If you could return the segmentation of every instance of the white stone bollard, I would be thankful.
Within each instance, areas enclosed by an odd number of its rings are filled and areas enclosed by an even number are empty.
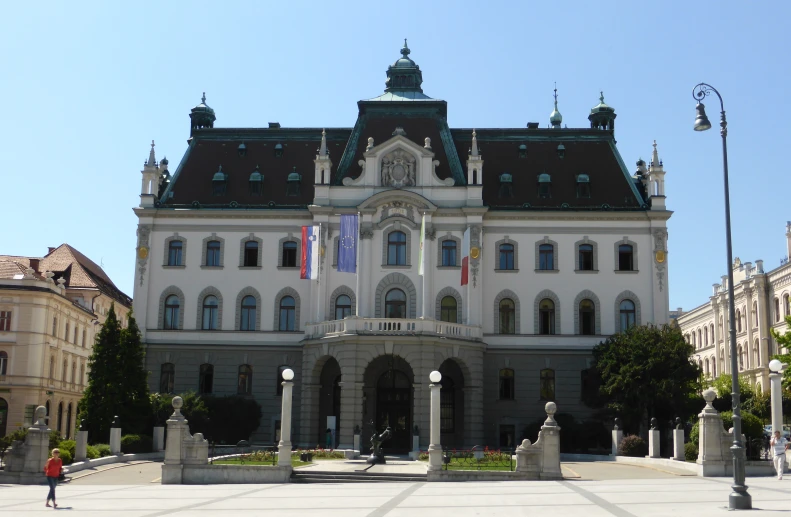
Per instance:
[[[164,434],[165,428],[162,426],[155,426],[153,429],[153,438],[152,451],[154,452],[163,451],[165,448],[165,441],[164,443],[165,432]]]
[[[283,388],[282,395],[281,424],[281,438],[278,448],[278,465],[282,467],[287,466],[291,467],[291,451],[292,445],[290,440],[291,436],[292,395],[293,383],[291,382],[294,376],[293,370],[289,369],[285,369],[282,373],[283,380],[282,384]]]
[[[541,429],[539,438],[535,444],[542,446],[541,455],[540,479],[562,479],[562,473],[560,463],[560,428],[554,418],[554,414],[558,411],[555,402],[548,402],[545,406],[547,417]]]
[[[110,430],[110,453],[114,455],[118,455],[122,454],[121,449],[121,433],[120,420],[118,416],[115,416]]]
[[[355,432],[353,436],[353,450],[358,452],[358,454],[360,450],[361,440],[360,427],[355,427]]]
[[[684,429],[673,429],[673,436],[674,450],[673,459],[675,460],[682,461],[686,461],[685,454]]]
[[[442,466],[442,449],[440,439],[440,393],[441,387],[440,382],[442,377],[439,371],[432,371],[429,377],[431,382],[430,386],[430,444],[428,449],[429,455],[429,463],[428,470],[441,470]]]
[[[660,448],[661,444],[660,431],[657,427],[658,423],[656,418],[651,418],[651,427],[649,431],[649,451],[648,458],[660,458]]]
[[[181,484],[183,479],[182,475],[184,455],[183,441],[186,434],[188,434],[188,422],[182,414],[180,410],[183,405],[183,401],[181,397],[175,396],[172,401],[174,412],[166,423],[168,429],[164,463],[162,469],[161,484]]]
[[[623,432],[620,428],[620,419],[615,417],[615,422],[614,427],[612,433],[612,445],[611,456],[618,456],[618,451],[619,445],[623,438]]]
[[[75,456],[73,461],[83,461],[87,459],[87,445],[88,431],[83,429],[83,425],[81,420],[80,424],[80,428],[76,435]]]

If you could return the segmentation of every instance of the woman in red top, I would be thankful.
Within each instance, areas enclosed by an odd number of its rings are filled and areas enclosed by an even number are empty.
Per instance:
[[[62,461],[60,458],[60,450],[56,448],[52,450],[52,457],[47,460],[44,469],[45,474],[50,488],[46,503],[46,507],[50,507],[49,501],[52,499],[53,507],[57,509],[57,505],[55,501],[55,490],[62,468]]]

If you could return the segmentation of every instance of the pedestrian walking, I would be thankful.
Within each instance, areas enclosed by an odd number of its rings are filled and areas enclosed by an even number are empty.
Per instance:
[[[57,508],[55,490],[59,476],[61,475],[62,467],[62,462],[59,449],[56,448],[52,450],[52,456],[47,461],[44,467],[44,471],[49,487],[49,492],[45,506],[50,507],[50,499],[52,502],[52,507]]]
[[[789,446],[789,442],[782,436],[780,431],[776,430],[770,444],[772,448],[774,456],[773,459],[774,465],[776,469],[778,481],[782,479],[785,468],[786,458],[786,451]]]

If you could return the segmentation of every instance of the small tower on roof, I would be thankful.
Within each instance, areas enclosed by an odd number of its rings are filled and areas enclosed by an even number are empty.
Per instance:
[[[556,85],[555,83],[554,94],[554,109],[550,115],[550,123],[552,128],[556,129],[560,129],[562,121],[562,116],[558,109],[558,98]]]
[[[216,118],[214,110],[207,105],[205,92],[202,93],[201,103],[193,108],[190,113],[191,125],[190,136],[192,137],[195,130],[205,128],[212,128]]]
[[[332,163],[330,159],[327,147],[326,132],[323,128],[321,136],[321,141],[318,153],[314,161],[315,167],[315,176],[314,183],[318,185],[330,184]]]
[[[402,56],[394,64],[389,66],[387,71],[386,92],[399,91],[416,91],[422,93],[422,73],[414,61],[408,57],[411,52],[408,47],[406,38],[405,38],[403,47],[400,52]]]
[[[478,186],[482,185],[482,179],[483,159],[479,152],[477,140],[477,133],[475,128],[472,133],[472,139],[471,148],[467,163],[467,186]]]
[[[159,166],[156,161],[155,152],[155,143],[152,139],[148,160],[144,162],[143,170],[141,172],[142,176],[141,193],[141,207],[153,207],[155,199],[159,192],[160,174]]]
[[[604,101],[603,90],[600,94],[600,103],[592,108],[588,118],[591,123],[591,128],[595,129],[614,130],[614,122],[617,115],[612,107],[607,105]]]
[[[653,145],[652,158],[648,170],[648,194],[651,200],[651,210],[666,210],[666,200],[665,191],[664,179],[665,173],[662,162],[659,158],[655,139]]]

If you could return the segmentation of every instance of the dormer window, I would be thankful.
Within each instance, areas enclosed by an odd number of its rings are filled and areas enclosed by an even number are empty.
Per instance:
[[[277,158],[282,158],[284,149],[282,144],[281,143],[277,143],[274,148],[274,156]]]
[[[264,177],[260,172],[258,164],[250,176],[249,181],[250,194],[254,196],[260,196],[262,193],[262,188]]]
[[[544,199],[551,198],[551,178],[549,174],[543,173],[538,176],[538,188],[539,198]]]
[[[294,167],[293,172],[288,175],[287,182],[287,196],[299,196],[300,194],[301,174],[296,172],[296,167]]]
[[[558,145],[557,150],[557,154],[560,159],[563,159],[565,156],[565,147],[562,143]]]
[[[512,175],[506,172],[500,175],[500,181],[499,198],[513,198],[512,183]]]
[[[590,198],[590,182],[588,174],[579,174],[576,178],[576,184],[577,198],[581,199],[585,199]]]
[[[247,149],[245,144],[243,142],[238,146],[237,151],[239,156],[242,157],[246,156]]]
[[[213,192],[213,197],[222,196],[226,194],[227,188],[227,184],[228,174],[224,173],[220,164],[218,171],[214,175],[212,180]]]
[[[525,144],[521,144],[518,149],[518,154],[519,158],[526,158],[527,154],[527,148]]]

